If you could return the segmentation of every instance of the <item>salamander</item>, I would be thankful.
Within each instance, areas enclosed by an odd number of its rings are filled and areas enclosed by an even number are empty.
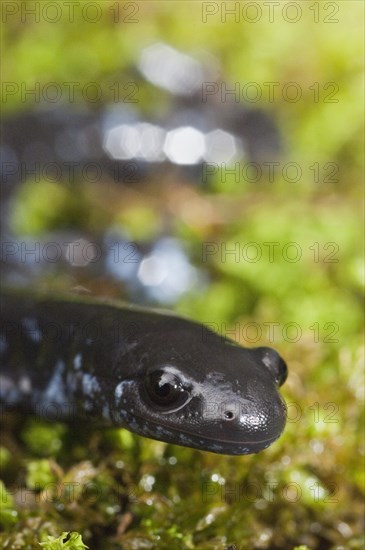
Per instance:
[[[2,409],[17,409],[52,420],[78,421],[83,418],[98,425],[115,425],[153,439],[227,455],[241,455],[258,452],[268,447],[283,431],[286,420],[286,406],[278,390],[287,377],[287,365],[276,351],[268,347],[246,348],[210,330],[207,326],[175,315],[124,304],[77,296],[58,297],[7,291],[1,295],[2,314],[0,338],[0,401]]]

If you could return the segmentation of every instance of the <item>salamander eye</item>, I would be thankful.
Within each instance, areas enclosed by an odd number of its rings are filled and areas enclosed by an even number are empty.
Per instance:
[[[170,372],[159,369],[148,374],[145,379],[144,385],[147,393],[152,402],[162,407],[166,406],[174,405],[174,409],[181,406],[185,403],[189,396],[187,391],[179,377]]]

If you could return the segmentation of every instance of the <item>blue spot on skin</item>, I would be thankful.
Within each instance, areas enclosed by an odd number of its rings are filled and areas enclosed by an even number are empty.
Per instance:
[[[82,380],[82,387],[83,391],[85,394],[89,394],[92,396],[96,393],[100,392],[101,388],[96,377],[87,373],[83,375]]]
[[[62,403],[67,401],[64,391],[64,384],[62,376],[65,366],[64,361],[58,361],[55,371],[44,393],[44,397],[47,402],[54,403]]]
[[[115,397],[116,401],[120,401],[119,400],[122,396],[124,391],[124,387],[128,384],[130,384],[130,381],[128,381],[124,380],[116,386],[115,391]]]
[[[34,343],[38,343],[41,342],[42,338],[42,334],[39,328],[38,321],[34,318],[25,317],[22,321],[22,324],[26,333],[29,337]]]
[[[78,353],[74,358],[74,362],[73,362],[75,370],[79,370],[81,368],[82,364],[82,357],[81,353]]]

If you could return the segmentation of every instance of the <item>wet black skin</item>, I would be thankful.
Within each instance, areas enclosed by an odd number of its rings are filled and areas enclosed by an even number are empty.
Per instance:
[[[1,364],[0,395],[2,407],[21,409],[47,418],[76,420],[84,417],[93,422],[120,426],[147,437],[212,452],[230,455],[255,453],[267,447],[280,436],[286,422],[286,407],[277,389],[287,378],[287,367],[277,352],[270,348],[246,349],[212,332],[200,324],[164,313],[77,297],[63,299],[49,297],[45,298],[8,293],[2,295],[2,311],[0,353]]]

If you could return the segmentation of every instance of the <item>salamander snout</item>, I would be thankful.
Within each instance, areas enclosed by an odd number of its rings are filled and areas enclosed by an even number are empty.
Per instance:
[[[222,446],[230,447],[230,454],[244,454],[248,452],[257,452],[267,446],[274,440],[279,437],[284,428],[286,420],[286,405],[272,384],[266,385],[261,381],[253,379],[243,384],[241,396],[226,391],[220,403],[210,409],[211,415],[206,416],[207,421],[206,429],[218,439]]]

